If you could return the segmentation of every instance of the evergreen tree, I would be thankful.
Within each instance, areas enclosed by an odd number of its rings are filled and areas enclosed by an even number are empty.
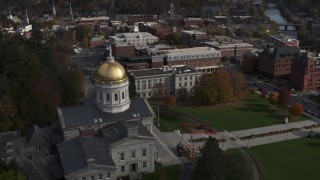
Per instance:
[[[197,180],[217,180],[224,179],[225,169],[225,159],[221,149],[219,148],[219,144],[217,140],[214,138],[210,136],[204,146],[201,150],[201,156],[198,161],[197,164],[192,173],[192,179]]]

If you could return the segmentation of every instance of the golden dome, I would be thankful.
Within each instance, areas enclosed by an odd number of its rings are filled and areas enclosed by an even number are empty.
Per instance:
[[[105,62],[99,67],[98,72],[96,79],[97,81],[106,82],[118,82],[127,79],[126,71],[122,65],[115,61],[109,61]]]

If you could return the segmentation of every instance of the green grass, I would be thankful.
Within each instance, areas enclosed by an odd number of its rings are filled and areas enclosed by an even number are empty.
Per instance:
[[[182,123],[192,123],[193,121],[187,119],[182,117],[178,117],[166,114],[164,111],[163,113],[161,109],[160,112],[160,126],[158,126],[157,116],[156,119],[154,122],[154,125],[162,132],[171,132],[175,130],[179,129],[181,133],[186,133],[186,130],[183,128],[181,126]],[[157,115],[157,108],[153,106],[154,111]]]
[[[319,163],[320,157],[320,136],[316,137],[310,138],[305,138],[283,142],[276,143],[264,145],[253,147],[247,150],[257,161],[261,170],[260,179],[265,180],[273,179],[290,180],[297,180],[306,179],[310,180],[315,179],[320,179]]]
[[[287,110],[282,109],[275,107],[271,107],[267,99],[262,99],[257,95],[253,95],[249,94],[245,100],[234,103],[224,104],[211,106],[199,107],[177,106],[179,105],[174,106],[175,110],[196,118],[201,120],[205,122],[215,129],[219,131],[224,130],[232,131],[273,125],[280,124],[284,122],[284,117],[289,115],[288,114]],[[308,119],[306,116],[302,116],[295,120],[296,121]]]
[[[155,172],[143,175],[142,178],[142,180],[155,180],[159,179],[164,180],[176,180],[180,179],[180,175],[181,175],[183,169],[183,165],[182,165],[162,166],[162,165],[156,162],[155,165]]]
[[[253,179],[251,163],[252,163],[250,159],[246,159],[241,153],[239,149],[230,149],[226,151],[225,154],[227,156],[226,167],[226,179],[250,180]]]

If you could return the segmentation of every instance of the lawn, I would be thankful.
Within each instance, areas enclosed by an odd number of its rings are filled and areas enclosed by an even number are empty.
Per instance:
[[[156,119],[154,122],[154,125],[162,132],[171,132],[175,130],[180,129],[181,132],[184,133],[187,131],[181,127],[181,124],[184,123],[190,123],[194,122],[185,118],[176,116],[174,115],[168,114],[166,110],[160,109],[160,126],[158,126],[157,116]],[[153,107],[154,108],[154,112],[157,113],[157,108]]]
[[[258,162],[260,171],[260,179],[265,180],[273,179],[292,180],[297,180],[306,179],[310,180],[315,179],[320,179],[319,163],[320,157],[320,136],[316,137],[310,138],[305,138],[270,144],[253,147],[247,150],[255,159]]]
[[[182,165],[162,166],[161,164],[156,162],[155,165],[155,172],[143,175],[142,178],[142,180],[155,180],[159,179],[164,180],[176,180],[180,179],[180,175],[181,175],[183,169],[183,165]]]
[[[224,130],[232,131],[273,125],[279,124],[284,122],[285,116],[289,116],[287,110],[275,107],[271,107],[267,99],[261,99],[258,95],[254,95],[248,94],[247,99],[234,103],[224,104],[211,106],[199,107],[182,106],[178,105],[174,106],[174,110],[196,118],[203,121],[209,125],[213,128],[219,131]],[[301,116],[300,118],[294,120],[294,121],[305,120],[309,118],[305,116]]]

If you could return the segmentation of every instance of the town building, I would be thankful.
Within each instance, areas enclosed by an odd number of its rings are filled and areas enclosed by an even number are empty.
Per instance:
[[[95,17],[79,17],[74,21],[79,25],[87,25],[102,24],[108,24],[110,20],[108,16],[97,16]]]
[[[292,46],[284,46],[282,47],[265,49],[262,53],[259,54],[258,59],[258,73],[270,79],[276,80],[283,79],[288,79],[291,72],[293,58],[299,55],[300,51],[300,48]]]
[[[174,66],[185,65],[189,67],[193,68],[204,73],[206,72],[210,72],[217,71],[223,69],[224,69],[224,67],[221,62],[221,52],[212,48],[206,47],[197,47],[195,48],[176,49],[168,50],[158,51],[158,53],[152,56],[152,67],[155,68],[161,68],[164,66]]]
[[[154,36],[149,33],[145,32],[139,32],[137,23],[136,25],[135,23],[134,32],[135,33],[124,33],[116,34],[116,36],[110,36],[109,38],[109,42],[112,46],[114,56],[118,59],[121,57],[133,56],[135,53],[134,47],[137,46],[146,45],[150,45],[154,44],[158,42],[158,37]]]
[[[156,150],[154,137],[151,135],[153,122],[155,115],[148,102],[142,98],[136,98],[130,99],[129,94],[129,81],[125,70],[122,65],[115,61],[110,49],[108,59],[99,67],[95,81],[96,95],[91,104],[89,99],[85,105],[58,108],[59,118],[65,141],[57,145],[64,173],[64,179],[115,179],[128,176],[134,179],[139,177],[140,173],[154,172],[154,159]]]
[[[291,46],[299,47],[299,40],[292,38],[292,37],[281,34],[277,34],[279,35],[270,35],[267,40],[267,44],[268,42],[269,46],[274,47]]]
[[[164,96],[173,95],[178,97],[181,96],[189,96],[192,88],[195,85],[197,78],[201,76],[201,72],[186,66],[179,66],[173,67],[169,66],[165,66],[162,68],[157,68],[136,70],[128,71],[133,78],[135,83],[136,90],[138,97],[150,98],[151,97]]]
[[[221,51],[221,56],[229,58],[233,56],[239,56],[243,55],[243,53],[250,51],[254,49],[254,46],[251,44],[241,41],[230,38],[227,38],[223,36],[221,37],[217,37],[211,40],[212,41],[203,42],[202,44],[205,46],[211,47],[217,50]]]
[[[188,47],[198,47],[202,46],[202,42],[206,40],[208,40],[209,37],[208,37],[207,33],[199,31],[182,31],[181,34],[181,45]]]
[[[292,71],[290,77],[290,83],[295,90],[304,91],[311,90],[315,90],[319,88],[320,84],[320,58],[318,57],[314,57],[309,54],[306,52],[301,52],[298,56],[294,57],[293,61],[292,62]]]
[[[188,27],[203,27],[205,22],[202,18],[184,18],[183,21],[183,26]]]
[[[116,45],[116,46],[125,45],[139,46],[142,45],[151,45],[156,43],[157,41],[158,43],[158,37],[154,36],[149,33],[145,32],[138,32],[134,33],[121,33],[117,34],[114,36],[110,36],[109,39],[110,43]]]
[[[90,39],[90,47],[103,46],[105,46],[105,39],[104,35],[98,35],[100,36],[95,36]]]

